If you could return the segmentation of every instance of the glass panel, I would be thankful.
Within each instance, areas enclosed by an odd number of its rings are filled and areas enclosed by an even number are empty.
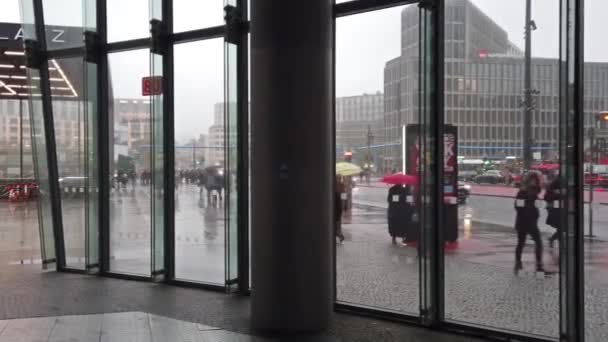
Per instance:
[[[560,309],[560,252],[552,246],[557,242],[546,242],[555,234],[554,222],[547,220],[547,203],[553,203],[552,188],[559,180],[557,176],[560,165],[560,136],[540,134],[548,128],[558,129],[559,103],[559,1],[534,1],[531,10],[531,63],[527,66],[525,60],[526,43],[521,29],[526,23],[526,0],[515,0],[508,3],[486,0],[446,1],[446,41],[445,80],[448,85],[445,95],[445,130],[456,129],[457,165],[459,183],[455,191],[460,205],[457,211],[444,210],[444,229],[457,229],[457,243],[445,245],[445,320],[552,338],[559,337]],[[526,170],[523,151],[526,145],[530,146],[530,169]],[[531,139],[524,140],[523,127],[530,127]],[[531,75],[530,85],[525,84],[526,71]],[[515,75],[506,71],[521,70]],[[506,124],[503,118],[511,118]],[[543,116],[552,118],[544,121]],[[446,49],[453,47],[453,53]]]
[[[163,56],[152,53],[150,57],[151,61],[151,68],[150,73],[154,84],[153,88],[160,87],[159,91],[153,91],[152,102],[152,134],[151,138],[152,176],[153,181],[152,186],[153,191],[152,202],[153,213],[152,214],[152,249],[153,253],[152,266],[152,273],[157,274],[164,271],[164,144],[164,136],[163,103],[162,84],[158,85],[162,81],[163,73]]]
[[[49,169],[47,161],[46,138],[44,127],[44,118],[42,101],[40,95],[40,74],[38,70],[27,68],[27,73],[29,82],[28,83],[32,88],[29,89],[30,100],[29,100],[32,149],[34,164],[34,168],[38,190],[38,214],[41,249],[41,255],[43,264],[56,261],[56,256],[52,210],[50,192],[50,184]]]
[[[162,86],[163,80],[163,56],[155,53],[151,53],[150,58],[150,75],[152,80],[150,89],[152,102],[151,112],[152,128],[151,144],[152,170],[152,187],[153,191],[152,200],[152,206],[153,210],[152,219],[152,260],[151,271],[154,276],[163,273],[165,270],[164,252],[165,253],[164,237],[165,233],[164,216],[164,125],[164,98]],[[163,16],[162,5],[165,0],[151,0],[149,4],[150,8],[150,20],[163,20]]]
[[[220,0],[209,0],[205,1],[191,0],[173,0],[174,22],[174,32],[178,32],[204,28],[206,27],[219,26],[224,24],[224,1]]]
[[[0,262],[4,264],[9,263],[29,263],[40,262],[40,246],[37,202],[35,189],[28,185],[26,200],[9,199],[10,194],[25,193],[26,187],[16,187],[20,184],[36,184],[35,180],[32,147],[31,120],[29,106],[29,101],[26,97],[16,95],[20,92],[28,94],[27,88],[10,88],[14,91],[8,91],[6,87],[0,85],[0,215],[3,219],[0,223],[0,229],[3,233],[3,237],[0,241]],[[0,64],[13,64],[22,65],[23,56],[18,55],[12,56],[5,54],[6,51],[18,52],[22,51],[22,39],[14,40],[15,36],[20,36],[20,5],[22,1],[14,0],[2,1],[2,10],[0,16],[0,37],[4,38],[0,43]],[[0,80],[8,85],[27,85],[27,79],[9,79],[10,75],[16,75],[17,70],[10,71],[3,69],[0,73]],[[26,76],[26,71],[20,69],[18,76]]]
[[[221,200],[225,177],[221,174],[225,158],[225,137],[223,49],[224,45],[223,38],[175,45],[174,49],[175,95],[175,171],[176,175],[175,212],[175,277],[179,279],[224,285],[225,281],[225,230],[226,218]],[[190,56],[204,56],[205,63],[200,63]]]
[[[338,218],[337,240],[344,240],[336,248],[337,276],[337,301],[418,315],[420,309],[419,290],[418,242],[420,235],[420,190],[418,186],[418,173],[422,169],[420,129],[418,90],[418,31],[419,11],[416,4],[382,10],[336,19],[336,157],[338,173],[335,192],[336,214]],[[402,33],[415,38],[408,45],[402,45]],[[409,26],[402,28],[402,18],[407,18]],[[352,166],[353,172],[339,170]],[[406,58],[401,55],[406,52],[413,53]],[[387,179],[383,176],[394,176]]]
[[[86,12],[85,7],[95,7],[95,0],[54,0],[52,1],[43,1],[43,7],[47,46],[48,50],[78,47],[84,46],[83,34],[85,29],[84,26]]]
[[[47,144],[45,130],[45,123],[43,107],[40,90],[40,72],[35,69],[26,68],[23,74],[16,72],[9,79],[19,81],[24,85],[29,86],[25,92],[10,91],[26,98],[29,96],[31,137],[34,168],[38,190],[38,210],[39,232],[41,247],[41,257],[43,265],[56,261],[53,217],[50,194],[51,180],[49,174],[49,168],[47,160]],[[21,2],[22,39],[37,39],[35,24],[34,3],[30,0]]]
[[[227,219],[226,232],[226,285],[235,285],[238,277],[238,225],[239,219],[238,214],[238,176],[239,172],[238,143],[238,112],[237,83],[237,55],[238,49],[237,45],[230,43],[225,43],[225,56],[226,60],[225,71],[225,93],[226,103],[225,107],[226,123],[225,137],[226,141],[226,176],[227,196],[226,215]]]
[[[98,148],[98,133],[97,90],[97,81],[98,73],[97,65],[92,63],[86,63],[84,71],[84,94],[83,109],[85,120],[85,137],[84,141],[85,145],[85,171],[87,194],[85,198],[87,203],[86,212],[87,221],[85,238],[86,244],[86,264],[87,268],[95,266],[99,264],[99,179]]]
[[[79,100],[83,95],[84,64],[82,58],[68,58],[49,61],[49,75],[51,82],[51,87],[58,169],[59,183],[61,193],[65,251],[67,267],[85,269],[85,234],[87,222],[86,215],[87,178],[86,169],[86,148],[85,143],[86,123],[83,105]]]
[[[435,70],[434,66],[436,58],[434,30],[436,23],[432,22],[434,15],[430,10],[419,9],[419,70],[418,74],[419,102],[419,112],[413,115],[418,117],[419,124],[405,126],[407,139],[402,142],[407,149],[414,144],[414,150],[410,149],[406,164],[410,174],[417,175],[419,181],[416,212],[420,220],[421,239],[419,249],[420,257],[419,261],[420,269],[420,308],[423,321],[430,324],[434,318],[432,314],[438,310],[433,287],[438,280],[432,278],[434,269],[437,244],[437,228],[444,228],[444,239],[451,242],[455,240],[454,233],[457,227],[446,224],[437,224],[436,215],[436,206],[438,201],[436,197],[437,167],[436,163],[437,145],[436,133],[434,130],[436,117],[435,96],[434,88]],[[443,207],[445,215],[457,211],[457,205],[446,200],[453,197],[456,186],[456,175],[453,169],[456,158],[453,143],[456,137],[452,130],[446,130],[443,139],[447,153],[444,156],[444,176],[443,183],[445,198]],[[413,59],[415,54],[402,56],[405,59]],[[408,44],[416,43],[416,41],[409,41]]]
[[[149,0],[131,0],[127,1],[119,0],[107,0],[107,18],[108,42],[112,42],[126,40],[141,38],[145,38],[150,36],[149,27]]]
[[[152,125],[150,96],[142,96],[142,79],[150,74],[150,51],[146,49],[109,54],[110,110],[108,117],[110,121],[110,163],[111,191],[109,200],[110,212],[110,271],[117,272],[150,275],[151,259],[152,195]]]
[[[608,243],[608,231],[605,226],[608,219],[608,197],[606,191],[608,184],[608,146],[606,142],[608,138],[608,122],[602,113],[608,113],[608,51],[601,42],[605,42],[605,15],[601,11],[608,11],[608,3],[601,0],[585,0],[585,37],[584,41],[585,51],[584,78],[584,110],[585,134],[583,144],[585,153],[584,176],[585,181],[584,232],[586,236],[585,253],[585,317],[586,341],[591,342],[604,341],[608,339],[608,328],[601,317],[608,315],[608,304],[602,300],[608,284],[608,273],[602,260]]]

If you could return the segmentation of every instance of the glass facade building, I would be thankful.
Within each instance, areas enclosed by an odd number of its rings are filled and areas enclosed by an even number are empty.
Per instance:
[[[608,165],[608,55],[601,47],[597,15],[605,6],[602,0],[507,1],[493,0],[298,0],[288,5],[293,13],[285,15],[278,1],[213,0],[208,1],[154,0],[70,0],[59,1],[21,0],[18,23],[0,23],[0,213],[7,213],[9,236],[23,223],[21,249],[45,266],[61,271],[171,284],[251,296],[252,320],[256,329],[298,332],[323,329],[332,310],[368,315],[436,329],[498,339],[575,342],[608,340],[605,271]],[[460,162],[464,159],[482,161],[469,170]]]

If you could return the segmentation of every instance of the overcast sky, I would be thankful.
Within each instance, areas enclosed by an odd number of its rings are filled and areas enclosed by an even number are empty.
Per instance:
[[[370,93],[383,90],[383,71],[385,62],[400,55],[400,14],[404,6],[337,19],[337,70],[336,90],[338,96],[357,95],[365,92]],[[176,47],[176,136],[180,143],[204,133],[213,122],[213,104],[223,101],[223,45],[221,40]],[[138,38],[148,36],[149,7],[148,0],[108,0],[108,33],[110,41]],[[559,0],[533,0],[533,17],[539,29],[533,33],[533,56],[557,58],[559,51]],[[111,57],[115,97],[140,97],[140,79],[149,74],[149,63],[144,52],[133,52]],[[223,24],[223,0],[174,0],[175,24],[176,31]],[[523,32],[525,12],[525,0],[470,0],[508,32],[510,40],[523,49]],[[605,43],[605,29],[604,18],[608,10],[608,0],[586,0],[586,13],[587,17],[585,47],[586,61],[608,61],[608,48]],[[54,25],[83,26],[83,3],[94,3],[94,0],[44,0],[46,23]],[[0,22],[20,22],[18,0],[1,0]]]

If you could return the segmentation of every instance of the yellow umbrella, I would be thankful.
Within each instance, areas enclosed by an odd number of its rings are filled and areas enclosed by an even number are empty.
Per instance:
[[[351,176],[360,174],[363,170],[358,166],[354,164],[347,162],[339,162],[337,163],[336,164],[336,174],[340,176]]]

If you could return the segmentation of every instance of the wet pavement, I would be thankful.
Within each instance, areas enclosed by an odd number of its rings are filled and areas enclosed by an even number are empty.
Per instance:
[[[524,251],[524,271],[518,276],[513,275],[514,254],[516,239],[513,228],[513,205],[511,199],[477,196],[473,196],[459,211],[459,242],[457,247],[445,251],[445,275],[446,319],[536,335],[557,337],[559,320],[559,249],[544,248],[544,261],[548,274],[535,273],[533,246],[530,240]],[[338,276],[338,299],[342,301],[415,314],[419,313],[419,271],[417,250],[414,246],[392,245],[386,220],[386,193],[384,188],[382,192],[366,192],[362,190],[354,193],[354,209],[344,217],[343,230],[347,240],[338,246],[337,254]],[[603,239],[605,226],[597,224],[596,229],[601,237],[585,244],[586,288],[586,318],[588,341],[608,341],[608,328],[604,325],[608,318],[608,242]],[[543,243],[555,230],[542,224]],[[595,218],[601,220],[608,217],[602,214]]]
[[[512,272],[515,243],[512,200],[508,198],[473,196],[459,210],[459,244],[446,252],[445,264],[446,319],[545,336],[557,337],[559,318],[559,250],[544,249],[544,258],[547,269],[557,273],[552,275],[535,274],[532,244],[528,244],[524,252],[524,271],[517,277]],[[416,247],[392,244],[388,235],[386,219],[386,189],[372,190],[360,188],[355,193],[355,208],[345,217],[343,228],[347,240],[337,246],[337,294],[340,301],[414,314],[419,313],[419,262]],[[205,195],[201,201],[198,186],[184,185],[176,193],[176,276],[181,279],[220,284],[224,282],[224,208],[220,205],[208,205]],[[114,271],[144,274],[150,273],[150,254],[151,200],[147,187],[138,186],[111,195],[111,215],[112,266]],[[608,262],[608,212],[598,211],[594,220],[597,239],[585,244],[586,260],[586,306],[589,341],[608,341]],[[35,203],[0,203],[0,263],[24,264],[39,263],[38,219]],[[84,233],[84,201],[76,197],[65,197],[63,202],[68,263],[82,266]],[[554,232],[551,228],[541,225],[544,237]]]

